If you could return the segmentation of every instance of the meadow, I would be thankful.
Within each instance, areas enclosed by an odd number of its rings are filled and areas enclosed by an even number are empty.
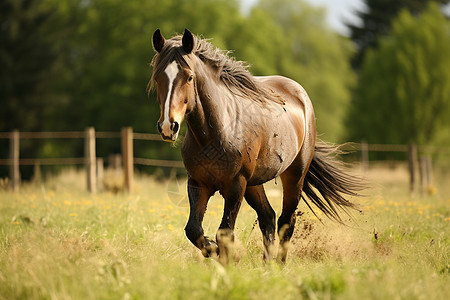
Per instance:
[[[363,213],[353,213],[353,219],[346,218],[346,227],[322,218],[322,223],[302,204],[299,208],[296,231],[291,244],[286,265],[275,262],[264,263],[261,233],[256,222],[256,214],[244,201],[237,223],[235,252],[236,262],[224,267],[213,259],[205,259],[183,234],[189,211],[184,180],[160,181],[145,175],[137,175],[135,191],[131,193],[105,191],[95,194],[86,193],[84,173],[69,169],[45,180],[23,184],[19,193],[14,193],[0,184],[0,299],[447,299],[450,294],[450,189],[448,177],[435,175],[433,187],[424,195],[409,196],[405,168],[375,167],[369,171],[367,178],[373,187],[367,191],[367,196],[352,200],[362,205]],[[205,233],[213,237],[220,222],[223,206],[222,198],[216,194],[210,201],[204,222]],[[270,182],[266,186],[267,192],[278,217],[281,205],[281,183]]]

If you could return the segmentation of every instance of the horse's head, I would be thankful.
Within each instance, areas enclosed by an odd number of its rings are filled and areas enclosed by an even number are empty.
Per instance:
[[[184,118],[185,114],[192,110],[195,104],[196,90],[194,74],[188,62],[190,61],[188,57],[194,48],[194,36],[186,29],[182,38],[177,37],[166,41],[158,28],[153,35],[153,45],[157,53],[152,63],[153,67],[152,84],[155,84],[157,89],[157,98],[160,105],[160,117],[157,124],[157,127],[162,137],[166,141],[172,142],[177,139],[180,129],[180,125]]]

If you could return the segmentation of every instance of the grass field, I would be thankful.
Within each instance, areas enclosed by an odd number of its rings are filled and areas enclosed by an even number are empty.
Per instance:
[[[264,263],[261,233],[255,224],[256,213],[244,203],[237,222],[235,251],[238,262],[224,267],[212,259],[204,259],[183,234],[188,212],[184,181],[159,182],[147,176],[138,176],[134,194],[105,192],[92,195],[85,191],[83,174],[69,170],[42,183],[24,184],[17,195],[0,186],[0,299],[447,299],[450,294],[450,189],[448,178],[435,177],[435,187],[428,196],[411,198],[407,192],[407,176],[403,169],[373,168],[367,177],[373,186],[368,197],[353,200],[363,205],[364,214],[357,214],[344,226],[325,220],[321,224],[302,204],[298,210],[305,212],[299,219],[286,264]],[[219,196],[214,196],[209,204],[204,226],[207,235],[214,236],[221,218],[223,203]],[[272,182],[267,185],[268,196],[279,216],[281,203],[281,184]]]

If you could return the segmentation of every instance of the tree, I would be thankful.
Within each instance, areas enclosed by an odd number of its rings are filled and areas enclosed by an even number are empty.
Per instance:
[[[349,62],[352,51],[351,43],[328,28],[325,21],[325,11],[311,6],[301,0],[262,0],[256,9],[261,9],[281,28],[282,36],[281,43],[272,37],[273,43],[277,48],[277,72],[293,79],[302,84],[308,93],[313,103],[316,115],[318,132],[325,140],[335,142],[340,141],[344,135],[344,127],[343,122],[351,96],[350,92],[355,82],[355,77]]]
[[[28,131],[42,130],[44,121],[49,119],[51,115],[51,101],[48,96],[51,93],[48,80],[58,55],[56,48],[59,26],[49,31],[48,24],[55,14],[55,10],[41,1],[35,0],[0,0],[0,132],[16,129]],[[0,140],[0,158],[8,158],[8,140]],[[35,148],[27,147],[26,141],[21,148],[21,156],[32,156],[35,152]],[[6,175],[8,170],[6,166],[0,166],[0,177]],[[24,170],[22,167],[21,172],[26,176],[31,174],[31,168]]]
[[[0,131],[8,131],[14,129],[34,130],[39,129],[41,119],[47,115],[41,95],[46,93],[45,82],[49,70],[56,59],[57,55],[54,50],[51,39],[45,25],[54,12],[39,1],[33,0],[1,0],[0,5],[0,98],[1,103],[0,116]]]
[[[426,144],[435,143],[442,139],[448,132],[450,109],[450,55],[450,25],[436,4],[432,3],[419,17],[415,16],[404,9],[394,21],[390,34],[380,40],[378,49],[370,50],[365,58],[361,72],[359,82],[347,121],[350,132],[350,138],[354,140],[366,139],[370,143],[411,143]]]
[[[394,1],[388,0],[365,0],[365,7],[363,10],[356,13],[362,22],[361,26],[353,24],[347,24],[347,26],[350,30],[351,34],[351,38],[354,42],[357,48],[357,52],[353,59],[353,65],[356,69],[360,68],[364,55],[367,49],[377,47],[379,37],[385,36],[390,30],[392,21],[398,14],[401,10],[406,9],[416,16],[426,8],[429,2],[436,2],[444,4],[448,3],[450,0],[398,0]]]

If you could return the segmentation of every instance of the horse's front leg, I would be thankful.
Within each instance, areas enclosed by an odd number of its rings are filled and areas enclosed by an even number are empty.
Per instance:
[[[200,249],[202,253],[205,257],[218,256],[219,252],[219,249],[216,243],[204,236],[204,232],[202,226],[203,219],[209,198],[213,195],[215,191],[207,187],[200,184],[190,177],[188,180],[188,194],[190,206],[190,214],[188,222],[185,228],[186,235],[193,244]]]
[[[258,185],[256,186],[248,186],[245,193],[245,198],[250,206],[257,212],[258,216],[259,225],[263,236],[263,241],[265,249],[264,254],[264,260],[269,261],[273,259],[275,250],[274,244],[275,236],[275,213],[268,200],[263,185]]]
[[[219,248],[220,255],[219,259],[222,264],[226,264],[229,262],[232,251],[234,240],[234,231],[235,223],[242,201],[246,189],[247,181],[243,176],[239,176],[229,184],[224,185],[226,186],[221,192],[225,201],[223,217],[217,233],[216,238]]]

